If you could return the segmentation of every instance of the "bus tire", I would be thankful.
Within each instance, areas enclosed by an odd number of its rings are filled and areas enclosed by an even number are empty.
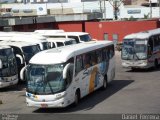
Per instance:
[[[78,90],[77,89],[75,94],[74,101],[74,106],[77,106],[79,102],[80,98],[80,91]]]
[[[159,68],[158,67],[158,61],[159,60],[155,59],[154,66],[155,69]]]
[[[103,82],[102,90],[105,90],[106,89],[108,85],[107,76],[105,76]]]

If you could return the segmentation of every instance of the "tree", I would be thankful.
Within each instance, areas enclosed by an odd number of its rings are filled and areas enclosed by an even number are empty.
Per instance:
[[[123,1],[125,0],[106,0],[110,2],[109,3],[113,6],[114,14],[114,19],[117,20],[118,18],[118,14],[120,5],[125,2]]]

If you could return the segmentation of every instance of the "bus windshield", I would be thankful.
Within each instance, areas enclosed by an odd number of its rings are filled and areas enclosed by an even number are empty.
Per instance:
[[[50,46],[49,46],[48,42],[44,42],[42,43],[43,47],[43,50],[45,50],[49,49]]]
[[[69,41],[65,41],[64,44],[67,45],[77,44],[75,40],[71,40]]]
[[[35,45],[33,46],[28,46],[22,47],[22,48],[25,58],[27,65],[29,62],[29,61],[33,56],[34,55],[40,51],[39,47]]]
[[[84,35],[80,35],[80,40],[86,42],[91,41],[91,36],[88,34]]]
[[[18,74],[16,62],[16,60],[12,51],[12,49],[1,49],[0,52],[0,58],[2,61],[3,67],[4,68],[0,69],[0,76],[3,77],[8,77]]]
[[[64,91],[65,87],[65,80],[63,78],[63,74],[64,64],[47,65],[40,65],[30,64],[27,69],[27,91],[34,94],[46,95],[47,94],[53,94],[59,92]]]
[[[129,60],[137,59],[139,60],[143,60],[147,58],[147,40],[143,39],[133,39],[135,40],[131,39],[125,39],[123,43],[122,52],[122,59]]]

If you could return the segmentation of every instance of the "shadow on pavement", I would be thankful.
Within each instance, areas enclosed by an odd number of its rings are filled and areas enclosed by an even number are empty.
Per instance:
[[[34,111],[32,112],[37,113],[64,113],[73,112],[81,110],[86,111],[91,109],[96,105],[100,103],[116,93],[125,87],[134,82],[134,80],[113,80],[111,84],[110,84],[106,90],[102,91],[103,90],[98,90],[87,96],[82,99],[81,100],[79,104],[77,105],[79,106],[73,107],[75,106],[71,105],[65,108],[41,108]]]

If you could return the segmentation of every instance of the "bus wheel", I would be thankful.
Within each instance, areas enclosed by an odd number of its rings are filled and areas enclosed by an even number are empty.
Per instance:
[[[102,89],[105,90],[106,89],[108,84],[107,79],[107,77],[105,75],[103,82],[103,84]]]
[[[77,90],[75,94],[74,102],[74,106],[77,106],[79,102],[80,98],[80,92]]]
[[[158,67],[158,60],[156,59],[154,63],[154,66],[156,70]]]

